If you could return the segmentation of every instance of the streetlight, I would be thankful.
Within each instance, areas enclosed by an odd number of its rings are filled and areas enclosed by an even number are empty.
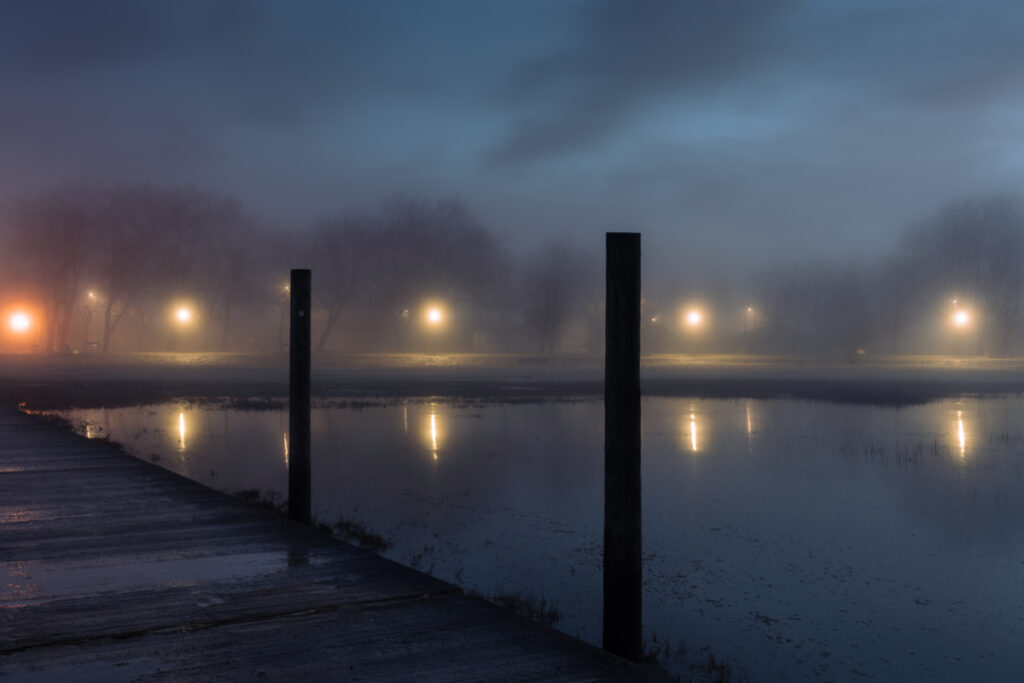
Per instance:
[[[9,328],[17,334],[22,334],[28,331],[32,325],[31,317],[26,313],[19,311],[12,314],[8,321]]]
[[[422,313],[422,319],[427,327],[436,329],[440,329],[446,322],[447,312],[442,304],[436,303],[427,303]]]
[[[99,301],[96,292],[90,289],[87,293],[85,303],[82,309],[84,333],[84,346],[87,351],[94,346],[99,346],[96,342],[92,340],[91,329],[91,322],[95,312],[96,307]]]
[[[702,311],[696,308],[688,309],[685,314],[684,321],[687,327],[694,328],[701,326],[704,317]]]
[[[168,311],[168,324],[169,332],[168,343],[171,349],[175,351],[189,350],[188,347],[198,341],[195,337],[201,330],[199,326],[200,319],[199,313],[191,302],[187,300],[179,300],[171,305]]]
[[[951,309],[947,318],[952,337],[957,340],[954,344],[954,352],[967,353],[971,341],[980,343],[977,327],[974,318],[977,311],[973,311],[970,307],[963,307],[957,298],[953,298],[951,302]]]

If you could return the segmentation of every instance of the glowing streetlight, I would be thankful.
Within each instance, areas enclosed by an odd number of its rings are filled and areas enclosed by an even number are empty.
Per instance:
[[[697,327],[701,325],[703,321],[703,313],[698,309],[689,309],[685,315],[685,322],[688,327]]]
[[[180,323],[185,324],[191,322],[193,315],[191,309],[185,306],[181,306],[176,310],[175,315],[176,320]]]
[[[25,333],[31,327],[32,323],[30,316],[23,312],[16,312],[10,316],[8,323],[9,326],[12,331],[19,334]]]
[[[441,328],[445,322],[446,312],[442,305],[435,303],[429,303],[424,307],[422,314],[424,323],[429,327],[436,328]]]
[[[970,323],[970,314],[965,310],[956,310],[952,316],[952,322],[954,326],[962,328],[966,326]]]

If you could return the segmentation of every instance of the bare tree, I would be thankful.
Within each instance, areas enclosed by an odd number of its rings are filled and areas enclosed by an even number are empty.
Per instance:
[[[526,322],[537,338],[540,353],[551,353],[557,347],[562,329],[579,302],[585,269],[580,257],[564,243],[550,243],[533,258],[523,271],[523,291]]]
[[[321,222],[314,230],[311,241],[311,261],[316,272],[315,298],[328,315],[316,347],[318,351],[324,351],[338,321],[346,307],[367,285],[367,280],[372,268],[372,261],[375,257],[374,243],[377,238],[375,221],[367,215],[352,213],[340,218]]]
[[[504,285],[507,263],[499,243],[476,219],[459,199],[424,200],[397,194],[383,203],[380,240],[375,242],[374,298],[383,309],[392,313],[392,319],[428,298],[440,298],[479,318],[484,307]],[[469,336],[478,320],[465,319],[462,325],[463,333]]]
[[[801,266],[788,265],[777,267],[763,273],[760,278],[759,293],[765,326],[761,342],[775,350],[810,352],[848,352],[868,346],[874,334],[874,327],[871,323],[871,301],[866,279],[861,271],[853,267],[808,264]]]
[[[201,303],[208,323],[207,329],[208,347],[226,351],[236,312],[258,301],[262,283],[258,282],[257,267],[261,245],[267,239],[242,212],[240,206],[235,201],[225,200],[211,205],[210,217],[202,219],[206,229],[196,242],[201,247],[195,257],[195,272],[191,274],[194,294]]]
[[[101,347],[102,352],[109,352],[114,333],[126,315],[138,308],[144,295],[153,284],[153,268],[156,258],[153,247],[154,227],[150,219],[152,208],[147,201],[148,190],[141,191],[136,188],[122,188],[105,192],[95,217],[96,223],[94,230],[98,277],[101,284],[99,296],[103,311]]]
[[[188,188],[162,188],[140,185],[115,188],[103,192],[94,230],[103,308],[102,350],[109,351],[114,333],[127,316],[144,313],[146,305],[163,306],[167,298],[185,295],[207,304],[207,318],[219,315],[229,318],[229,308],[242,294],[246,253],[241,241],[233,241],[233,234],[243,229],[244,221],[237,203],[230,199]]]
[[[954,296],[975,308],[981,328],[981,342],[990,354],[1003,355],[1009,351],[1014,333],[1020,329],[1024,305],[1024,213],[1016,199],[1004,195],[955,201],[907,232],[903,240],[903,262],[908,286],[913,287],[923,308],[933,312]]]
[[[43,307],[46,333],[45,349],[53,351],[62,351],[70,348],[70,328],[86,264],[89,236],[89,217],[93,209],[90,192],[79,188],[62,188],[19,202],[15,208],[11,229],[12,248],[19,256],[18,268],[22,279],[36,295]]]

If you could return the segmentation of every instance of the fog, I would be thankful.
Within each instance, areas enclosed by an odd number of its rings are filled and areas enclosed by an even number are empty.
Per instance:
[[[602,353],[604,331],[601,251],[552,238],[524,256],[517,255],[458,199],[432,199],[397,194],[384,198],[373,212],[346,212],[288,232],[262,226],[235,200],[193,189],[141,185],[106,188],[66,187],[17,202],[3,230],[4,350],[25,352],[192,351],[270,351],[286,349],[290,268],[303,266],[313,270],[313,330],[316,351],[379,352]],[[852,360],[869,353],[942,353],[1001,356],[1019,352],[1024,274],[1024,211],[1013,197],[995,196],[953,202],[906,229],[897,250],[871,264],[791,263],[745,273],[738,268],[709,275],[650,273],[643,282],[642,330],[645,353],[749,353],[841,355]],[[657,253],[657,240],[647,237],[646,248]]]
[[[600,353],[603,233],[634,230],[644,235],[644,342],[647,353],[718,352],[1019,354],[1021,212],[1015,201],[1024,160],[1018,149],[1024,8],[1005,0],[959,3],[640,2],[384,3],[45,1],[3,3],[0,129],[2,350],[280,349],[288,268],[314,269],[314,345],[325,351],[393,350]],[[32,330],[13,335],[6,320],[23,307],[35,316]],[[431,307],[443,309],[442,320],[423,322]],[[188,322],[175,319],[182,306],[194,311]]]

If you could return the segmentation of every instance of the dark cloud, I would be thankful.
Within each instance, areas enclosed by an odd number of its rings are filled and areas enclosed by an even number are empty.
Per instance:
[[[883,252],[903,225],[957,195],[1015,189],[1024,173],[1018,113],[1024,103],[1024,4],[1009,0],[861,0],[857,2],[796,0],[621,0],[481,2],[472,0],[350,2],[330,0],[0,0],[0,195],[77,181],[183,183],[237,196],[257,212],[293,224],[351,205],[369,206],[391,191],[463,196],[485,222],[523,242],[555,232],[592,241],[605,229],[648,230],[670,254],[725,254],[736,263],[736,241],[749,245],[749,259],[828,252]]]
[[[143,110],[154,96],[161,106],[186,111],[213,103],[239,116],[279,115],[282,102],[296,111],[324,101],[334,103],[382,78],[381,60],[364,58],[372,51],[373,38],[365,34],[358,12],[336,3],[304,2],[300,13],[289,9],[287,3],[238,0],[210,2],[170,2],[119,0],[18,3],[0,28],[5,67],[0,67],[4,80],[15,80],[26,89],[61,89],[86,99],[91,91],[101,98],[109,84],[139,93]],[[161,100],[156,93],[166,88],[177,96]]]
[[[586,4],[573,43],[527,65],[514,75],[502,94],[502,100],[523,112],[521,119],[492,152],[491,159],[500,162],[519,162],[555,155],[598,143],[633,113],[654,99],[687,94],[691,96],[758,69],[776,47],[775,24],[791,3],[784,0],[736,0],[720,2],[681,2],[670,0],[603,0]]]

